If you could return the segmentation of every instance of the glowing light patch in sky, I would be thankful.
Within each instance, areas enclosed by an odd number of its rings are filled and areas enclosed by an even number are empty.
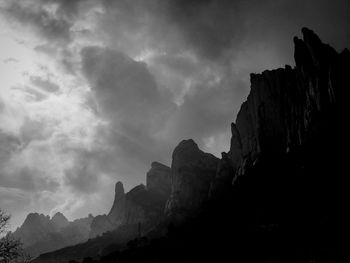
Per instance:
[[[49,210],[65,212],[69,218],[70,213],[82,206],[86,200],[75,196],[64,184],[64,171],[74,165],[74,158],[69,149],[83,149],[88,151],[94,146],[95,130],[101,123],[86,103],[89,89],[84,80],[77,75],[70,75],[64,72],[53,56],[38,51],[34,49],[42,43],[28,32],[15,31],[0,19],[0,79],[0,132],[18,139],[18,144],[1,162],[0,174],[2,182],[1,192],[8,197],[8,193],[22,187],[26,196],[30,203],[27,208],[40,212]],[[17,185],[20,180],[29,181],[24,185]],[[15,220],[14,225],[20,223]],[[24,220],[17,217],[18,221]]]

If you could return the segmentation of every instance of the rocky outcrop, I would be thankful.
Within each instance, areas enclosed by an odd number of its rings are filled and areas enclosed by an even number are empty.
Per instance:
[[[151,166],[151,168],[148,172],[146,176],[146,186],[148,190],[158,194],[160,196],[166,199],[170,196],[171,190],[171,168],[158,162],[153,162]]]
[[[120,181],[115,184],[115,195],[113,204],[111,209],[108,215],[102,215],[96,216],[91,225],[90,238],[93,238],[111,230],[115,229],[119,226],[125,223],[126,196],[123,185]]]
[[[172,188],[171,195],[167,203],[165,211],[167,215],[177,214],[175,215],[185,215],[193,211],[196,211],[208,197],[211,181],[214,179],[219,161],[219,159],[212,155],[204,152],[199,149],[197,144],[191,139],[182,141],[175,149],[172,156]]]
[[[58,231],[65,227],[67,227],[69,225],[69,221],[68,220],[62,213],[58,212],[51,218],[51,222],[53,225],[57,230]]]
[[[116,225],[111,221],[107,215],[99,215],[95,217],[91,224],[91,229],[89,234],[89,238],[93,238],[100,235],[104,233],[112,230],[116,228]]]
[[[222,156],[218,164],[215,177],[211,183],[210,185],[209,196],[210,199],[223,198],[230,190],[230,184],[232,181],[234,177],[236,169],[232,166],[232,159],[231,159],[229,154],[222,152]]]
[[[341,100],[346,77],[349,73],[349,54],[349,50],[344,50],[340,55],[331,47],[322,43],[316,34],[307,28],[302,28],[303,40],[294,37],[296,68],[288,67],[264,72],[260,74],[251,74],[251,90],[247,99],[242,105],[236,120],[236,124],[232,126],[232,136],[230,152],[233,167],[237,169],[239,174],[244,174],[248,163],[254,164],[261,156],[274,156],[291,151],[303,145],[305,141],[317,135],[320,130],[314,128],[319,124],[318,117],[332,108],[337,100]]]
[[[109,231],[114,230],[121,226],[137,224],[144,224],[151,225],[160,220],[163,215],[166,201],[170,195],[170,181],[171,179],[170,168],[160,163],[154,162],[151,169],[147,174],[147,187],[142,184],[135,187],[127,193],[124,192],[124,188],[122,183],[118,182],[115,187],[115,196],[113,205],[108,215],[97,216],[93,221],[91,226],[90,239]]]
[[[49,233],[54,231],[54,228],[50,221],[50,217],[42,214],[34,213],[29,213],[21,227],[17,228],[17,230],[13,233],[14,237],[19,238],[26,248],[27,247],[31,246],[41,241],[46,239]]]
[[[239,131],[235,123],[231,123],[231,133],[232,135],[230,143],[230,149],[227,156],[223,156],[224,163],[226,163],[226,158],[230,159],[231,163],[229,169],[237,170],[238,167],[242,158],[242,143]],[[220,170],[219,173],[221,173]]]
[[[117,182],[115,186],[115,196],[114,200],[113,205],[108,215],[109,222],[113,222],[113,224],[117,226],[118,225],[122,224],[124,220],[125,208],[126,197],[123,185],[121,182]]]
[[[235,123],[231,123],[231,131],[232,135],[230,143],[230,149],[228,153],[223,152],[220,160],[218,165],[215,177],[211,183],[209,194],[210,199],[222,198],[229,193],[230,189],[230,184],[235,177],[236,172],[241,165],[242,155],[242,144],[240,134],[237,127]]]
[[[34,257],[42,253],[43,253],[59,249],[66,246],[73,245],[86,241],[88,238],[90,230],[90,225],[92,221],[93,217],[91,216],[73,221],[73,222],[68,221],[66,217],[62,213],[58,212],[51,218],[42,214],[34,213],[29,214],[22,225],[13,233],[14,237],[20,239],[23,244],[24,249]]]

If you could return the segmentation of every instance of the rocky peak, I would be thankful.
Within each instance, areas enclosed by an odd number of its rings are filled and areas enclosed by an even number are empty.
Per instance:
[[[248,163],[253,165],[260,156],[274,156],[292,151],[302,145],[308,139],[316,136],[315,132],[321,130],[314,128],[318,121],[319,116],[329,110],[336,101],[344,97],[344,86],[350,73],[348,63],[349,57],[347,49],[339,54],[330,46],[323,43],[311,29],[302,28],[303,38],[294,37],[295,51],[294,55],[296,64],[295,68],[288,66],[273,70],[267,70],[259,74],[251,74],[251,89],[246,101],[242,105],[236,119],[236,123],[232,125],[232,135],[230,152],[231,158],[231,166],[243,173]]]
[[[196,143],[191,139],[182,141],[174,150],[172,156],[172,184],[171,195],[166,206],[166,213],[171,214],[179,212],[181,213],[195,210],[207,199],[211,181],[215,176],[219,159],[212,155],[201,151]]]
[[[142,184],[140,184],[136,186],[129,191],[126,195],[128,200],[131,201],[129,200],[133,200],[141,195],[139,194],[142,193],[146,191],[147,191],[146,186]]]
[[[161,163],[154,161],[156,162],[152,162],[151,165],[151,169],[169,169],[171,168]]]
[[[16,238],[19,238],[24,245],[26,247],[27,247],[34,244],[39,241],[46,238],[49,232],[50,233],[51,233],[55,231],[52,224],[51,225],[50,217],[42,214],[34,213],[33,213],[28,214],[28,215],[23,223],[13,234]]]
[[[216,174],[214,180],[211,182],[209,194],[209,198],[213,199],[214,198],[221,198],[225,195],[231,190],[230,185],[234,177],[236,171],[236,167],[233,167],[233,163],[235,164],[239,162],[234,161],[230,155],[222,151],[222,155],[217,167]],[[241,158],[241,156],[238,157]]]
[[[120,181],[118,181],[115,186],[115,196],[114,200],[113,205],[108,215],[110,221],[113,222],[118,222],[122,220],[122,215],[124,210],[125,204],[125,193],[123,185]]]
[[[35,213],[29,213],[26,218],[23,224],[23,226],[27,227],[39,226],[44,225],[48,225],[50,221],[50,217],[43,214]]]
[[[115,200],[117,200],[125,194],[124,188],[122,182],[118,181],[115,186]]]
[[[165,165],[158,162],[153,162],[151,165],[151,169],[147,172],[146,179],[146,184],[147,190],[154,192],[158,194],[166,199],[169,197],[171,190],[171,168]]]
[[[51,222],[55,228],[59,230],[60,229],[61,229],[69,225],[69,221],[67,219],[61,212],[58,212],[52,217]]]
[[[231,133],[232,135],[230,145],[230,150],[228,155],[227,157],[225,153],[222,153],[222,160],[225,160],[226,163],[226,159],[231,159],[231,165],[232,169],[236,170],[238,168],[240,161],[242,157],[242,143],[240,134],[238,129],[235,123],[231,123]]]
[[[180,142],[176,148],[174,150],[172,155],[173,161],[174,163],[174,158],[176,158],[180,157],[183,161],[190,160],[199,155],[201,151],[200,150],[198,146],[192,139],[187,139],[189,140],[184,140]]]

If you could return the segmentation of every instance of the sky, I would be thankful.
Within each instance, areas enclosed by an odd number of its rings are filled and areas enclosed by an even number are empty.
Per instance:
[[[293,37],[305,26],[314,30],[324,42],[329,43],[339,51],[350,46],[350,5],[348,0],[266,0],[99,0],[0,0],[0,208],[12,215],[12,229],[21,224],[30,211],[52,215],[60,210],[70,219],[107,213],[113,202],[115,182],[122,181],[127,190],[145,181],[151,162],[158,161],[171,166],[171,152],[181,140],[193,138],[201,149],[219,156],[222,151],[229,151],[230,126],[249,91],[249,74],[293,64]]]

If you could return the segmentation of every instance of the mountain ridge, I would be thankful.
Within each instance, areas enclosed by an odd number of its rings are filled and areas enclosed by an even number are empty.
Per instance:
[[[23,244],[24,249],[34,257],[46,252],[53,251],[65,246],[74,245],[86,241],[90,230],[90,224],[93,218],[91,214],[85,218],[77,219],[73,221],[69,221],[62,213],[58,212],[51,217],[47,215],[35,213],[29,213],[21,226],[16,229],[12,234],[14,237],[19,239]]]
[[[228,257],[239,262],[287,262],[291,261],[300,262],[333,262],[339,254],[330,242],[335,239],[344,226],[340,220],[345,201],[343,188],[347,185],[341,175],[345,162],[340,150],[346,129],[344,124],[345,116],[343,109],[346,90],[345,84],[350,72],[350,52],[346,49],[340,53],[323,43],[313,31],[303,27],[303,39],[294,38],[296,66],[264,71],[260,74],[251,74],[251,89],[236,118],[236,122],[231,124],[230,150],[219,159],[201,151],[193,140],[184,140],[174,149],[171,170],[171,191],[164,210],[164,221],[159,222],[153,221],[149,230],[141,235],[147,238],[158,237],[150,241],[144,241],[137,231],[137,220],[128,225],[134,232],[134,242],[114,244],[115,252],[67,257],[75,248],[66,249],[40,256],[35,262],[63,262],[68,259],[82,260],[86,256],[97,258],[102,262],[140,262],[163,262],[165,256],[167,262],[197,262],[205,260],[220,261]],[[147,193],[147,186],[137,186],[134,193]],[[113,240],[111,232],[104,236]],[[225,238],[231,239],[230,243],[224,242]]]

